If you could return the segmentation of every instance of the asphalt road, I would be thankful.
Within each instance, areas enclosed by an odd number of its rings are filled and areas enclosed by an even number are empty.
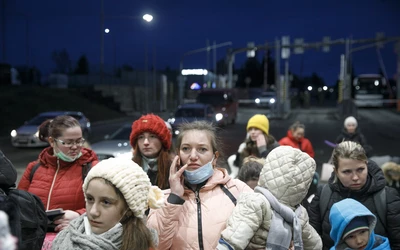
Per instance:
[[[299,121],[305,124],[306,128],[306,136],[312,143],[316,154],[315,158],[318,168],[319,173],[323,162],[327,162],[331,154],[332,149],[324,143],[324,140],[334,141],[341,130],[343,125],[342,120],[338,119],[335,108],[312,108],[303,110],[293,110],[290,116],[284,120],[270,119],[270,133],[278,140],[286,135],[288,127],[295,121]],[[400,156],[399,146],[400,136],[400,115],[387,110],[371,109],[363,109],[358,112],[359,127],[366,137],[369,143],[373,148],[373,154],[379,156],[385,155]],[[246,125],[249,118],[257,113],[263,113],[268,116],[269,111],[264,109],[244,108],[240,108],[236,124],[221,128],[219,135],[222,138],[224,155],[227,157],[236,152],[239,145],[244,139],[246,135]],[[12,147],[9,138],[4,138],[0,140],[1,149],[4,153],[13,163],[17,169],[20,178],[28,163],[36,159],[42,148],[16,148]],[[110,134],[123,124],[127,122],[132,123],[136,117],[128,117],[125,119],[117,121],[99,124],[93,124],[90,142],[93,143],[102,140],[106,134]]]

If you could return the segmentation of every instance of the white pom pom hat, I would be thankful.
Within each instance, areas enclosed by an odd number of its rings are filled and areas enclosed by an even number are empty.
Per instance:
[[[123,158],[110,158],[102,161],[95,165],[89,172],[83,184],[83,190],[86,198],[86,192],[89,182],[94,178],[102,178],[110,182],[122,193],[127,204],[136,217],[143,218],[145,212],[149,207],[154,209],[161,207],[164,203],[162,191],[158,187],[152,186],[148,176],[141,167],[130,159],[128,159],[121,157]]]

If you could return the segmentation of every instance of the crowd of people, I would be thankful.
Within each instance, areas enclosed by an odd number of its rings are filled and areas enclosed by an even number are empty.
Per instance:
[[[343,130],[335,142],[331,160],[334,170],[327,184],[319,186],[311,203],[307,198],[315,182],[316,170],[315,153],[311,141],[305,137],[305,125],[298,121],[290,126],[285,137],[278,140],[270,134],[268,117],[259,113],[248,120],[246,128],[247,137],[239,147],[234,163],[239,169],[237,176],[232,176],[221,162],[223,144],[214,124],[202,121],[181,124],[177,140],[172,144],[172,134],[166,122],[156,114],[146,114],[133,122],[129,140],[132,147],[132,158],[120,157],[99,161],[94,151],[87,145],[78,121],[70,116],[60,116],[44,122],[40,127],[39,139],[50,143],[27,167],[20,181],[16,186],[16,170],[0,150],[0,250],[29,249],[87,249],[146,250],[217,249],[221,250],[244,249],[400,249],[400,166],[395,163],[388,163],[382,168],[368,158],[372,149],[358,128],[357,120],[353,117],[345,118]],[[29,239],[25,236],[27,220],[24,211],[35,212],[36,234]],[[16,190],[31,197],[22,203],[11,198]],[[44,220],[38,219],[43,213],[48,217]]]

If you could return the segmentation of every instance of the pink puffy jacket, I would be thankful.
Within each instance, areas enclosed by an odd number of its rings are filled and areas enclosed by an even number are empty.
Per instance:
[[[155,210],[151,210],[147,222],[148,227],[156,229],[159,234],[159,244],[158,249],[168,250],[169,249],[173,250],[192,249],[200,249],[199,242],[200,235],[202,235],[203,243],[203,249],[207,250],[211,249],[215,250],[222,232],[226,226],[226,222],[235,206],[232,201],[222,189],[221,184],[228,189],[231,194],[237,199],[242,192],[254,192],[251,188],[241,181],[237,179],[232,179],[225,169],[215,169],[213,176],[207,182],[198,192],[199,199],[196,199],[196,193],[189,189],[185,190],[183,198],[185,201],[182,205],[168,203],[167,199],[170,194],[170,190],[164,190],[166,202],[163,208]]]

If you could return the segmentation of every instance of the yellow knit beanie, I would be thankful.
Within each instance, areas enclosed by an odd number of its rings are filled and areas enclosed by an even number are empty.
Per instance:
[[[268,118],[264,115],[260,114],[257,114],[255,115],[249,119],[247,126],[247,131],[251,128],[253,127],[259,129],[268,135],[269,133],[269,122]]]

